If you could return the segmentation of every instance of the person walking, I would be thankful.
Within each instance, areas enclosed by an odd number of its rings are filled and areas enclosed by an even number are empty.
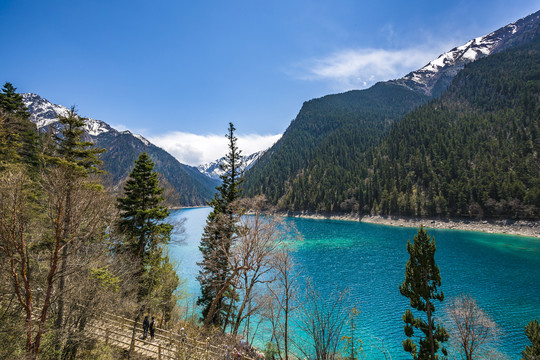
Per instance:
[[[149,317],[150,316],[146,315],[143,321],[142,328],[143,326],[143,334],[142,338],[143,340],[147,338],[148,334],[149,326]]]
[[[154,318],[153,316],[149,325],[149,327],[151,339],[152,340],[154,339],[155,331],[155,325]]]

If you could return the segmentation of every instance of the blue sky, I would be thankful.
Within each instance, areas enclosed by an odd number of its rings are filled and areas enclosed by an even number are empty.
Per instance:
[[[0,40],[0,82],[10,81],[21,92],[35,92],[56,104],[76,105],[81,115],[103,120],[120,129],[128,129],[141,134],[163,147],[185,163],[195,164],[215,159],[224,153],[223,135],[229,122],[234,122],[245,154],[269,146],[287,127],[305,101],[328,94],[367,87],[377,81],[398,78],[428,63],[440,54],[473,38],[484,35],[540,9],[540,0],[371,1],[309,1],[305,0],[271,1],[207,1],[121,0],[53,1],[0,0],[0,22],[2,29]]]

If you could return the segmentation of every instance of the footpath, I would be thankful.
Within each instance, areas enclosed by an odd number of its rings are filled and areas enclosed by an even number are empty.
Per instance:
[[[210,343],[210,340],[202,341],[169,331],[164,329],[156,328],[154,339],[140,339],[142,324],[137,324],[137,331],[132,351],[142,357],[161,360],[186,360],[190,359],[199,360],[231,360],[235,359],[244,360],[255,360],[241,353],[233,354],[231,349],[225,345],[221,346],[216,346]],[[132,331],[136,321],[116,315],[108,313],[103,313],[87,324],[86,332],[87,336],[114,346],[127,350],[131,348]]]

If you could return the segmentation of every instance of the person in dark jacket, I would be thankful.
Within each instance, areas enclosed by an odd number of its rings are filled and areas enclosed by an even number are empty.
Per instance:
[[[154,317],[152,317],[149,327],[151,339],[152,340],[154,339],[155,329]]]
[[[143,325],[142,323],[143,329],[143,334],[142,339],[146,339],[148,335],[149,325],[149,317],[150,316],[146,315],[143,321]]]

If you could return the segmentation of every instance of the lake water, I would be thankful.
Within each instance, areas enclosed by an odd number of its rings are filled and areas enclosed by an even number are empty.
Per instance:
[[[323,294],[330,293],[336,288],[349,288],[351,306],[356,305],[360,311],[357,320],[358,334],[364,342],[364,355],[367,360],[384,358],[375,347],[384,344],[394,360],[411,359],[402,349],[401,343],[405,338],[401,316],[408,307],[408,300],[400,295],[398,287],[404,280],[405,265],[408,259],[406,248],[407,240],[413,238],[418,229],[387,226],[345,221],[300,219],[287,219],[295,225],[304,238],[293,254],[298,270],[305,276],[309,276],[317,290]],[[524,328],[529,321],[540,318],[540,239],[524,237],[452,230],[427,230],[434,237],[437,245],[436,258],[442,277],[442,288],[446,301],[436,304],[437,314],[441,316],[444,305],[451,298],[463,293],[468,294],[475,298],[480,306],[502,329],[499,349],[503,354],[502,358],[519,359],[521,351],[530,343],[524,334]],[[199,285],[196,279],[198,268],[196,264],[201,258],[198,246],[210,207],[172,211],[171,219],[186,218],[184,242],[171,246],[171,256],[179,262],[179,275],[185,279],[187,288],[194,298],[199,294]]]

